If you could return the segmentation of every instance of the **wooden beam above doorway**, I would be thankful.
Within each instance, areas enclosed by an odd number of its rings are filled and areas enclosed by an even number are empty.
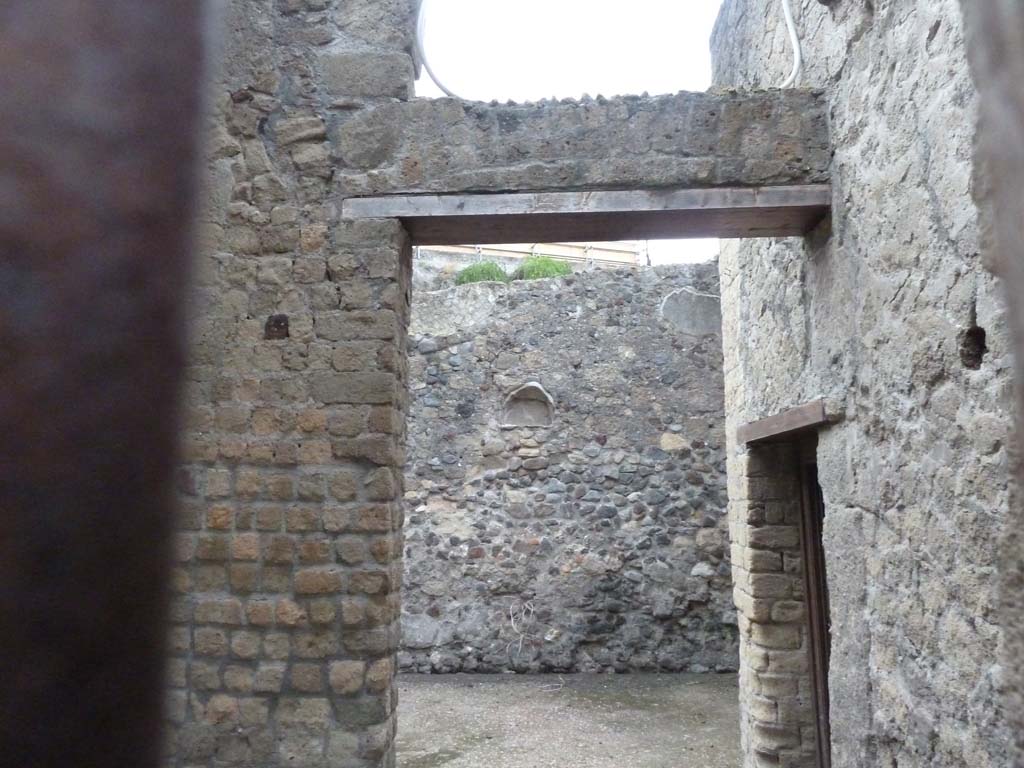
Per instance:
[[[819,428],[832,423],[835,419],[828,417],[825,400],[816,400],[786,410],[771,416],[739,426],[736,433],[736,441],[741,444],[752,445],[790,440],[794,435]]]
[[[341,215],[349,219],[400,218],[415,245],[443,245],[565,241],[604,241],[679,238],[744,238],[799,236],[808,233],[830,212],[831,190],[828,184],[781,186],[645,190],[414,195],[402,194],[344,199]]]

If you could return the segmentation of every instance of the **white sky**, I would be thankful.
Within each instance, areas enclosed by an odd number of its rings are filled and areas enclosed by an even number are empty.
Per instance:
[[[518,101],[603,95],[674,93],[681,90],[702,91],[710,84],[709,37],[722,0],[456,0],[424,0],[428,3],[424,46],[434,71],[449,89],[465,99],[488,101]],[[717,255],[718,240],[650,241],[652,263],[702,261]],[[444,95],[425,75],[417,84],[418,96],[432,97]]]

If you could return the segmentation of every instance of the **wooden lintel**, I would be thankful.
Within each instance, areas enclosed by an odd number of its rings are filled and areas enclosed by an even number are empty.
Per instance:
[[[832,422],[827,414],[825,400],[817,400],[788,409],[782,412],[738,427],[736,437],[738,443],[749,445],[753,444],[784,441],[799,433],[819,428]]]
[[[416,245],[445,245],[517,242],[594,241],[700,237],[741,238],[795,236],[806,234],[828,214],[831,198],[830,185],[816,185],[694,189],[416,195],[407,194],[345,199],[341,210],[344,218],[399,218]]]

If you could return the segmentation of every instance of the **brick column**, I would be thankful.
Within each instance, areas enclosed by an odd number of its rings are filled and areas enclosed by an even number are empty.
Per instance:
[[[361,114],[412,96],[411,25],[414,4],[405,0],[233,0],[227,10],[226,53],[209,126],[209,166],[187,402],[189,416],[180,481],[184,509],[178,541],[168,716],[172,722],[167,761],[178,768],[256,766],[375,768],[393,765],[395,652],[399,641],[403,464],[411,249],[406,234],[395,220],[340,221],[339,201],[364,171],[350,162],[351,136],[339,147],[343,127]]]
[[[729,458],[731,552],[735,602],[739,613],[741,726],[746,768],[815,766],[815,739],[802,561],[800,551],[800,491],[796,451],[791,445],[765,446]]]
[[[217,401],[202,410],[212,434],[189,441],[190,467],[183,472],[189,504],[179,541],[175,583],[182,596],[176,606],[170,718],[181,728],[173,746],[177,765],[390,765],[395,725],[394,657],[399,639],[403,458],[410,247],[396,221],[339,224],[329,264],[346,274],[342,284],[325,277],[321,287],[356,296],[369,308],[315,311],[302,331],[283,339],[268,331],[251,343],[245,354],[266,364],[258,376],[228,374],[217,381]]]

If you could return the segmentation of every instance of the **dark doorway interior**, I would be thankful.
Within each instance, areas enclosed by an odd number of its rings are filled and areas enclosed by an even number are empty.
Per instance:
[[[830,768],[830,738],[828,676],[830,649],[830,627],[826,568],[822,537],[825,510],[822,492],[818,480],[818,469],[816,461],[817,436],[813,435],[802,444],[800,453],[801,505],[801,548],[805,565],[804,572],[805,588],[807,599],[809,648],[812,692],[817,736],[818,765],[822,768]]]

